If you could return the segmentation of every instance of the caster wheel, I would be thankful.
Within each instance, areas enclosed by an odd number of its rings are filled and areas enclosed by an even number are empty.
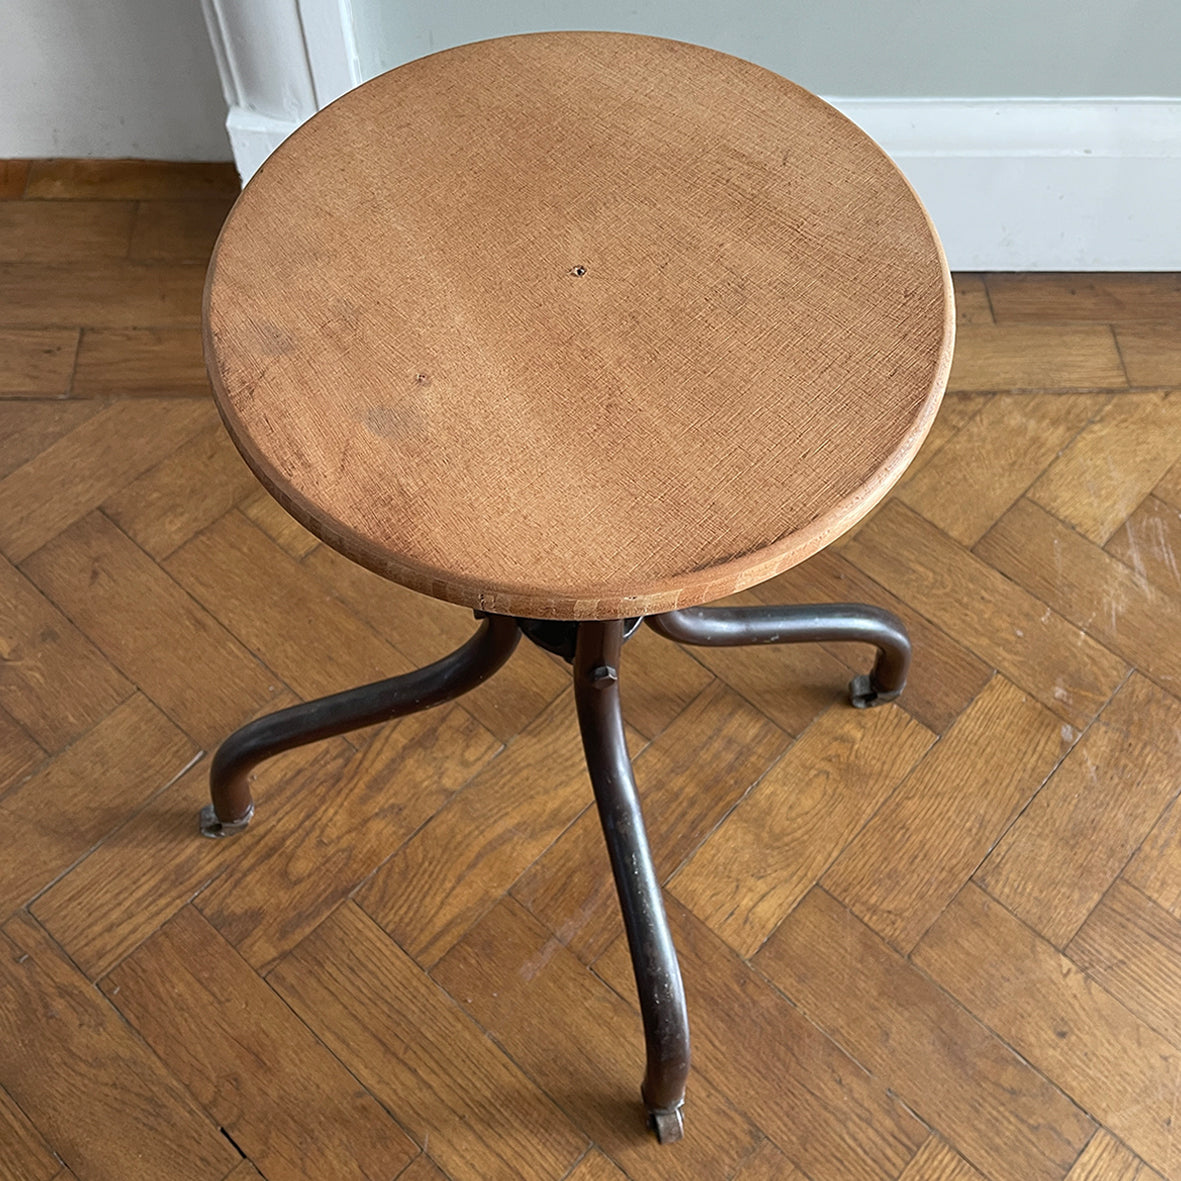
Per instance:
[[[897,699],[903,691],[901,687],[892,691],[879,691],[873,687],[871,675],[866,674],[854,677],[849,686],[849,695],[851,704],[856,708],[861,709],[871,708]]]
[[[661,1144],[675,1143],[683,1138],[683,1121],[682,1108],[678,1107],[672,1110],[656,1111],[649,1112],[649,1125],[655,1133],[658,1140]]]

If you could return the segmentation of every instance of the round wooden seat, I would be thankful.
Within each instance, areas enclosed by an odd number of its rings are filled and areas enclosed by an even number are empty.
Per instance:
[[[643,615],[710,601],[772,576],[815,552],[866,513],[899,477],[926,434],[946,383],[954,329],[947,263],[920,202],[886,156],[843,116],[798,86],[743,60],[683,43],[612,33],[523,35],[469,45],[414,62],[364,84],[305,123],[266,163],[236,203],[216,248],[207,290],[206,355],[226,425],[254,471],[295,518],[349,557],[420,592],[499,614],[575,620]]]

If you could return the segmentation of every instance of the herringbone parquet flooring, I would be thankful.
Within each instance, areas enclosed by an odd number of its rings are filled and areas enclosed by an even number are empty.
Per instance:
[[[887,503],[832,549],[747,596],[751,601],[865,600],[898,610],[911,626],[917,654],[912,684],[899,705],[854,712],[841,695],[867,654],[841,647],[686,652],[644,631],[627,647],[622,671],[627,721],[691,1005],[696,1054],[683,1144],[661,1148],[645,1134],[636,1095],[643,1055],[632,984],[562,665],[527,645],[497,678],[460,703],[371,732],[294,752],[259,771],[255,826],[232,841],[202,841],[195,830],[211,750],[251,715],[433,660],[471,631],[469,614],[385,584],[318,545],[261,493],[222,432],[201,371],[198,323],[204,260],[233,190],[224,168],[46,163],[0,167],[0,423],[0,1179],[211,1181],[737,1179],[741,1181],[1142,1181],[1181,1173],[1181,574],[1181,286],[1175,276],[959,276],[960,342],[950,395],[923,453]]]

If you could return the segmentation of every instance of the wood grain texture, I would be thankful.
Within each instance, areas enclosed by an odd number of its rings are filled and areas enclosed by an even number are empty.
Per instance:
[[[1067,1181],[1158,1181],[1159,1175],[1150,1169],[1112,1135],[1104,1129],[1100,1129],[1091,1140],[1068,1175]]]
[[[1128,666],[1078,627],[1073,626],[1046,605],[899,503],[892,502],[843,550],[846,558],[897,595],[917,605],[922,613],[1001,671],[1005,676],[1076,728],[1084,727],[1098,712],[1127,674]],[[1052,554],[1043,558],[1053,566]]]
[[[976,547],[977,555],[1113,652],[1133,662],[1166,689],[1175,694],[1181,692],[1181,600],[1158,590],[1119,561],[1025,498],[1012,508]]]
[[[749,957],[799,901],[931,745],[934,736],[893,707],[864,712],[835,707],[816,721],[710,834],[670,883],[670,891],[742,955]]]
[[[1105,547],[1106,552],[1117,557],[1153,586],[1169,594],[1181,595],[1181,510],[1150,494],[1131,516],[1112,534]]]
[[[1091,321],[1117,324],[1129,321],[1181,318],[1181,276],[1175,273],[1143,274],[1119,273],[1020,273],[987,275],[986,284],[997,319],[1019,321]]]
[[[507,38],[439,53],[368,82],[308,123],[275,154],[233,209],[214,256],[206,315],[211,372],[230,430],[261,479],[306,526],[367,566],[433,596],[500,613],[576,619],[633,615],[719,598],[779,572],[820,548],[881,499],[924,439],[946,382],[954,327],[950,278],[925,213],[890,161],[851,124],[804,90],[743,61],[682,43],[618,34],[566,33]],[[374,219],[374,193],[396,216]]]
[[[945,1143],[932,1136],[922,1147],[900,1176],[898,1181],[983,1181],[983,1175]]]
[[[563,1175],[587,1147],[587,1142],[559,1110],[412,961],[351,903],[343,904],[276,967],[268,978],[272,987],[421,1144],[429,1139],[432,1155],[454,1181],[526,1181]]]
[[[713,683],[635,759],[634,768],[658,876],[664,881],[746,793],[787,746],[787,737],[764,716],[719,682]],[[592,962],[618,934],[621,920],[596,808],[587,808],[522,877],[512,892],[586,962]],[[704,794],[693,789],[700,782],[712,785]]]
[[[346,1181],[373,1181],[394,1176],[416,1155],[416,1147],[370,1094],[359,1088],[352,1075],[194,910],[185,908],[102,981],[104,993],[209,1113],[271,1181],[299,1181],[330,1177]]]
[[[136,208],[128,253],[129,258],[141,261],[179,261],[205,263],[211,254],[217,235],[232,204],[231,198],[189,201],[167,200],[140,202]]]
[[[770,1140],[764,1140],[755,1151],[742,1164],[734,1175],[734,1181],[806,1181],[805,1176],[791,1164],[786,1156]]]
[[[137,693],[68,749],[0,799],[0,819],[14,831],[11,851],[0,863],[0,917],[5,918],[36,895],[118,825],[127,811],[133,810],[183,772],[197,752],[193,744],[147,700]]]
[[[221,517],[256,488],[256,482],[218,423],[182,444],[172,454],[107,498],[102,505],[103,513],[155,560],[166,558],[197,533]]]
[[[91,199],[164,199],[191,200],[234,197],[241,186],[233,164],[139,160],[77,159],[31,160],[24,194],[25,198],[64,200]]]
[[[263,972],[312,929],[501,749],[497,741],[458,706],[411,717],[381,729],[370,744],[332,779],[322,782],[303,807],[289,809],[281,821],[270,823],[255,842],[196,900],[198,908],[256,970]],[[275,908],[273,898],[283,897],[283,908]]]
[[[951,391],[1059,390],[1122,389],[1128,384],[1111,328],[1104,325],[1033,325],[1002,322],[963,324],[958,334],[955,361],[947,385]]]
[[[49,1181],[58,1176],[60,1163],[37,1130],[4,1089],[0,1088],[0,1151],[0,1181]]]
[[[1158,391],[1126,395],[1112,400],[1092,424],[1082,431],[1056,462],[1050,465],[1028,492],[1029,498],[1101,546],[1181,455],[1181,393]]]
[[[114,1009],[85,980],[32,920],[22,915],[6,924],[0,937],[0,1066],[7,1091],[45,1133],[77,1178],[99,1181],[222,1181],[239,1156],[159,1059],[133,1034]]]
[[[424,666],[465,644],[478,626],[469,610],[424,596],[383,578],[350,561],[323,544],[307,556],[304,563],[329,589],[415,666]],[[504,742],[514,737],[570,685],[569,673],[535,645],[523,643],[496,676],[464,697],[463,707]]]
[[[1181,1044],[1181,1018],[1172,999],[1181,983],[1181,923],[1133,886],[1119,878],[1104,896],[1065,950],[1070,959],[1128,1008],[1176,1046]]]
[[[0,481],[0,551],[18,563],[128,482],[158,462],[193,435],[212,423],[212,409],[200,402],[118,402],[85,421]],[[43,495],[47,480],[54,480],[57,491],[53,498]],[[128,439],[142,441],[140,446],[128,447]]]
[[[667,900],[671,930],[678,948],[693,1025],[695,1070],[715,1085],[755,1122],[812,1181],[868,1181],[896,1177],[926,1138],[926,1129],[877,1075],[869,1073],[706,928],[675,902]],[[596,964],[596,970],[622,997],[635,997],[625,939],[621,936]]]
[[[30,161],[26,160],[2,160],[0,164],[0,200],[17,200],[23,196],[27,181]]]
[[[54,329],[0,329],[0,397],[63,396],[69,392],[80,333],[77,329],[58,328]]]
[[[84,397],[207,395],[210,389],[201,352],[200,334],[196,328],[174,328],[110,327],[86,329],[82,335],[72,389],[73,396]]]
[[[55,752],[68,745],[133,693],[133,686],[98,649],[18,570],[0,557],[0,600],[5,605],[0,617],[0,705],[48,752]],[[68,684],[73,692],[62,692]]]
[[[504,900],[465,935],[434,968],[432,975],[571,1116],[575,1123],[634,1181],[690,1181],[702,1177],[727,1176],[754,1145],[756,1133],[752,1123],[707,1082],[695,1077],[687,1102],[703,1133],[668,1154],[642,1134],[641,1112],[622,1112],[618,1097],[634,1087],[644,1071],[642,1048],[635,1040],[638,1021],[632,1008],[592,974],[539,923],[511,900]]]
[[[202,745],[215,745],[280,690],[276,677],[103,515],[94,512],[57,536],[24,565],[30,576],[65,612],[76,625],[109,656],[114,665],[144,688],[150,698]]]
[[[1173,1115],[1181,1067],[1176,1050],[1048,944],[973,885],[967,885],[917,949],[914,959],[935,981],[992,1028],[1036,1069],[1060,1080],[1065,1089],[1142,1158],[1167,1176],[1175,1172],[1178,1134]],[[1029,990],[1029,979],[1038,979],[1038,990]],[[1127,1049],[1136,1046],[1134,1068]]]
[[[164,564],[170,575],[201,603],[218,603],[221,616],[241,643],[257,654],[299,694],[312,698],[411,671],[409,662],[361,622],[314,577],[236,511],[227,514],[171,555]]]
[[[974,877],[991,895],[1056,946],[1063,947],[1087,918],[1178,790],[1176,769],[1181,762],[1181,703],[1136,674],[1119,691],[977,871]]]
[[[753,590],[754,598],[768,605],[789,602],[868,602],[895,613],[903,620],[917,656],[908,675],[906,691],[898,704],[929,729],[942,734],[987,683],[993,669],[951,635],[929,621],[916,607],[892,594],[846,560],[841,554],[828,550]],[[862,673],[872,666],[873,650],[862,644],[826,644],[825,649],[839,658],[852,673]]]
[[[357,901],[415,960],[428,965],[437,961],[594,799],[583,759],[571,695],[568,690],[407,842],[356,892]]]
[[[1069,747],[1075,735],[1060,720],[997,676],[847,846],[821,880],[826,888],[894,946],[908,952],[1042,784]],[[1009,734],[1009,741],[997,745],[994,736],[997,731]]]
[[[26,202],[5,201],[0,204],[0,262],[55,262],[64,255],[76,261],[127,258],[135,206],[130,202],[97,201],[55,202],[47,208]]]
[[[771,938],[756,958],[760,967],[808,1016],[833,1032],[837,1042],[869,1068],[922,1118],[957,1144],[991,1176],[1061,1179],[1094,1129],[1086,1115],[1010,1049],[943,994],[832,897],[814,889]]]
[[[21,780],[45,757],[45,752],[22,726],[0,708],[0,797]]]
[[[37,455],[56,440],[69,433],[96,414],[100,408],[99,404],[61,401],[32,403],[0,400],[0,477],[5,476]]]
[[[1116,326],[1116,337],[1130,383],[1134,386],[1176,386],[1181,383],[1181,340],[1178,335],[1181,324],[1181,310],[1176,320],[1157,323],[1139,323]]]
[[[904,481],[897,497],[965,546],[971,547],[1105,405],[1105,394],[1053,394],[999,395],[971,419],[914,478]],[[949,497],[947,489],[955,485],[962,494]]]

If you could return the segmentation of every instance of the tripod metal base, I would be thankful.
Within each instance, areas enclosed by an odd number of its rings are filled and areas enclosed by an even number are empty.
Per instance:
[[[572,662],[575,698],[585,754],[618,894],[636,982],[646,1045],[646,1069],[641,1092],[651,1127],[662,1144],[682,1139],[684,1094],[691,1061],[688,1018],[679,967],[648,842],[625,739],[619,692],[621,648],[640,620],[560,622],[487,615],[474,636],[455,652],[420,670],[286,709],[248,724],[231,735],[216,752],[210,773],[212,803],[200,811],[200,832],[207,837],[224,837],[244,830],[255,813],[247,776],[261,761],[298,746],[413,713],[462,695],[492,675],[511,655],[521,635]],[[912,652],[904,625],[891,613],[858,603],[785,607],[684,609],[644,619],[656,633],[684,644],[714,646],[853,640],[875,645],[878,654],[871,672],[853,678],[849,693],[854,707],[869,708],[897,698],[904,686]]]

